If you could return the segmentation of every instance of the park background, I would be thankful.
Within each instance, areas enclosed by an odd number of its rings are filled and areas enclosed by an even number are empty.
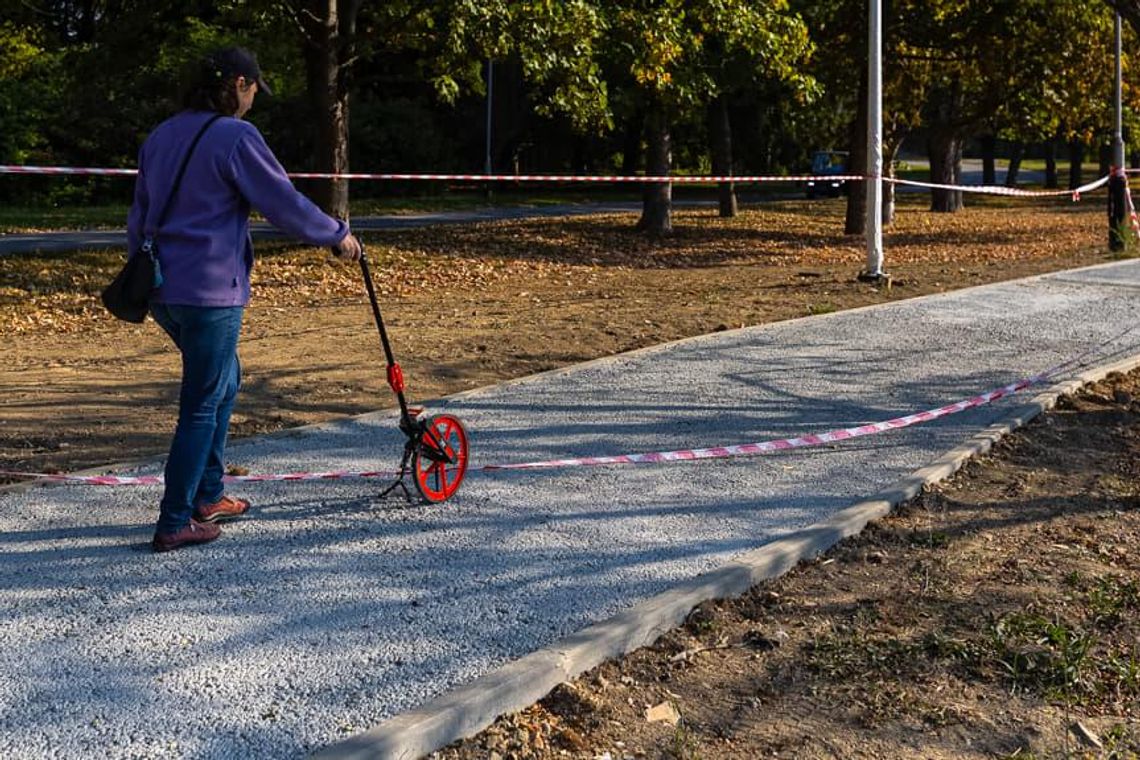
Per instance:
[[[289,171],[770,175],[805,174],[817,149],[849,150],[849,172],[866,174],[866,2],[859,0],[703,0],[699,2],[365,2],[340,0],[213,2],[55,0],[6,4],[0,17],[0,164],[132,167],[145,133],[177,109],[181,71],[200,54],[219,45],[242,43],[257,52],[277,96],[259,99],[251,116]],[[1113,124],[1113,4],[1081,0],[961,3],[948,0],[895,0],[884,7],[884,157],[886,170],[950,185],[960,181],[963,154],[982,160],[982,184],[1016,184],[1024,160],[1043,171],[1045,187],[1078,187],[1084,172],[1108,173]],[[8,176],[0,185],[7,230],[38,227],[35,209],[113,207],[111,212],[88,211],[87,219],[105,224],[130,198],[129,178]],[[440,182],[354,182],[303,179],[298,184],[338,217],[375,209],[376,205],[349,206],[349,198],[445,197],[462,188]],[[640,226],[657,235],[669,232],[669,187],[648,185]],[[1136,130],[1139,95],[1126,76],[1123,95],[1125,143]],[[863,232],[862,185],[853,185],[844,231]],[[964,203],[960,192],[935,190],[930,208],[954,212]],[[618,184],[589,192],[642,195],[643,188]],[[1125,73],[1137,42],[1131,25],[1125,25]],[[722,215],[735,213],[730,186],[719,191]],[[1115,1],[1127,19],[1140,18],[1135,2]],[[1140,165],[1140,152],[1129,150],[1131,165]]]

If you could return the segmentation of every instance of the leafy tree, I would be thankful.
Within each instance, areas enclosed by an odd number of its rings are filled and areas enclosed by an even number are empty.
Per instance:
[[[307,93],[318,132],[314,152],[319,170],[339,173],[349,171],[349,98],[355,79],[368,77],[359,70],[382,61],[413,60],[442,100],[453,104],[464,91],[483,92],[482,67],[487,58],[512,58],[520,62],[525,79],[538,89],[537,107],[540,112],[564,114],[582,128],[608,124],[605,87],[599,77],[590,43],[600,32],[594,6],[582,0],[557,3],[541,2],[407,0],[366,5],[357,0],[305,0],[303,5],[284,5],[296,28],[300,30],[306,66]],[[323,182],[317,198],[330,213],[343,215],[347,212],[348,186],[344,181]]]
[[[452,103],[464,89],[484,93],[483,64],[487,59],[515,61],[519,65],[523,79],[536,88],[535,107],[541,115],[566,117],[580,131],[599,131],[612,126],[607,87],[601,75],[597,49],[605,24],[598,7],[588,0],[567,0],[557,3],[540,0],[521,2],[467,0],[443,5],[448,9],[436,18],[439,37],[434,54],[430,56],[428,72],[440,96]]]
[[[643,114],[647,147],[646,174],[666,177],[672,169],[672,122],[699,115],[720,98],[751,83],[771,78],[792,84],[796,93],[804,97],[811,92],[812,82],[798,67],[812,50],[802,19],[788,11],[787,0],[769,0],[759,3],[736,0],[702,0],[695,2],[668,0],[663,2],[605,3],[607,67],[615,81],[629,84],[625,92],[632,102],[628,111]],[[671,187],[670,183],[646,185],[639,228],[657,236],[671,232]],[[727,133],[723,106],[718,106],[721,143],[717,166],[732,165],[723,140]]]
[[[37,35],[33,29],[18,26],[11,22],[0,23],[0,161],[7,163],[23,163],[37,151],[46,147],[41,128],[48,115],[41,109],[50,94],[45,85],[51,79],[41,75],[57,67],[54,60],[37,42]]]
[[[223,39],[233,31],[225,26],[226,5],[202,2],[120,0],[88,1],[53,0],[49,2],[8,4],[0,13],[0,28],[20,31],[6,35],[2,56],[7,70],[0,89],[11,98],[11,122],[23,125],[3,129],[7,138],[22,144],[12,149],[28,158],[55,163],[133,165],[141,138],[155,123],[170,113],[176,105],[180,65],[200,47]],[[124,197],[130,189],[120,180],[100,178],[62,179],[33,178],[34,185],[56,193],[67,187],[81,199],[106,193],[113,182]]]
[[[609,0],[576,0],[560,3],[469,0],[449,5],[423,39],[435,50],[432,77],[442,97],[454,98],[465,89],[481,90],[480,67],[484,58],[517,60],[527,81],[536,87],[539,112],[565,115],[579,131],[601,131],[613,127],[615,113],[644,119],[648,149],[647,173],[667,175],[671,167],[670,122],[700,113],[718,96],[755,80],[757,73],[807,84],[793,64],[810,50],[804,25],[786,12],[786,0],[773,0],[759,5],[738,0],[720,0],[620,3]],[[666,183],[646,187],[646,203],[640,227],[662,234],[670,230],[670,185]]]
[[[1076,0],[993,0],[983,3],[960,3],[949,0],[897,0],[894,5],[899,31],[912,51],[911,60],[923,63],[926,94],[923,104],[923,119],[927,126],[932,182],[959,185],[961,152],[967,138],[1000,129],[1018,140],[1036,140],[1058,128],[1071,136],[1086,135],[1104,120],[1106,98],[1110,92],[1104,46],[1111,38],[1111,19],[1104,6]],[[960,191],[933,190],[932,211],[955,211],[963,205]]]
[[[905,36],[906,43],[913,51],[911,59],[923,72],[927,96],[923,104],[923,119],[928,131],[927,144],[932,182],[943,184],[959,184],[961,156],[965,140],[979,128],[996,107],[999,96],[990,86],[983,64],[991,47],[1001,42],[990,35],[998,3],[963,4],[946,0],[902,0],[894,5],[898,26]],[[936,189],[932,193],[931,210],[952,212],[962,207],[961,191]]]
[[[692,8],[697,17],[697,33],[704,41],[698,66],[709,73],[708,112],[713,174],[726,175],[733,173],[732,132],[729,109],[731,99],[741,94],[772,85],[779,87],[794,101],[809,102],[818,91],[817,83],[803,70],[814,48],[802,20],[788,12],[787,4],[769,9],[768,13],[758,12],[754,6],[746,6],[747,12],[734,3],[711,2],[699,4]],[[736,200],[731,183],[721,183],[719,203],[720,216],[735,216]]]
[[[809,70],[823,88],[818,107],[811,110],[809,117],[814,123],[831,124],[832,141],[847,145],[850,152],[849,171],[856,174],[869,174],[869,158],[867,154],[867,6],[865,0],[799,0],[793,7],[802,12],[817,46],[827,52],[814,60]],[[922,123],[922,108],[928,87],[930,62],[914,48],[905,33],[905,18],[891,11],[893,4],[886,5],[883,21],[883,166],[888,177],[892,175],[896,156],[906,136]],[[849,183],[845,230],[846,234],[864,234],[866,222],[866,187],[864,183]],[[883,222],[889,224],[894,218],[894,184],[884,186]]]

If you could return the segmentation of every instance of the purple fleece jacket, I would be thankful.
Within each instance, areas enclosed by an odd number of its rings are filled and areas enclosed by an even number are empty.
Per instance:
[[[249,302],[253,251],[249,231],[249,212],[254,207],[275,227],[313,246],[335,246],[349,233],[348,225],[327,215],[295,189],[255,126],[237,118],[221,117],[210,125],[196,146],[161,229],[154,236],[164,282],[152,295],[152,301],[168,304],[213,307],[244,306]],[[137,253],[148,230],[152,233],[183,156],[197,131],[213,114],[202,111],[184,111],[163,122],[151,132],[140,150],[134,201],[127,220],[130,255]]]

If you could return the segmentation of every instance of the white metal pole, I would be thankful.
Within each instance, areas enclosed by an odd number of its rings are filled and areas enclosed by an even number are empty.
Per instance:
[[[1112,173],[1109,180],[1108,213],[1109,219],[1109,250],[1114,251],[1123,251],[1126,246],[1125,227],[1127,195],[1126,177],[1124,173],[1124,157],[1122,105],[1122,35],[1120,14],[1116,14],[1114,31],[1115,43],[1115,68],[1113,86],[1113,95],[1115,115],[1112,148]]]
[[[869,177],[866,181],[866,238],[867,264],[865,277],[875,279],[883,278],[882,205],[882,180],[883,168],[882,145],[882,71],[881,66],[882,44],[881,0],[869,0],[868,98],[867,161]]]

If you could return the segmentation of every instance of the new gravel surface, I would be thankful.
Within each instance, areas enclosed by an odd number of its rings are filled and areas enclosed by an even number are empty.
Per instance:
[[[1007,400],[928,424],[840,444],[752,459],[522,473],[471,473],[457,497],[444,505],[406,507],[398,500],[376,501],[380,483],[360,480],[249,485],[237,492],[252,498],[256,511],[210,546],[155,556],[148,549],[158,488],[38,487],[0,496],[0,757],[179,756],[202,758],[298,756],[346,737],[726,561],[783,532],[803,527],[887,486],[1001,417],[1012,405]],[[1136,322],[1140,263],[1122,263],[693,339],[459,396],[431,405],[458,415],[468,425],[475,467],[490,463],[693,447],[757,441],[877,421],[949,403],[1030,375],[1113,337],[1097,360],[1136,352],[1140,337],[1120,331]],[[393,464],[402,445],[393,417],[385,413],[232,446],[230,459],[253,472],[372,468]]]

